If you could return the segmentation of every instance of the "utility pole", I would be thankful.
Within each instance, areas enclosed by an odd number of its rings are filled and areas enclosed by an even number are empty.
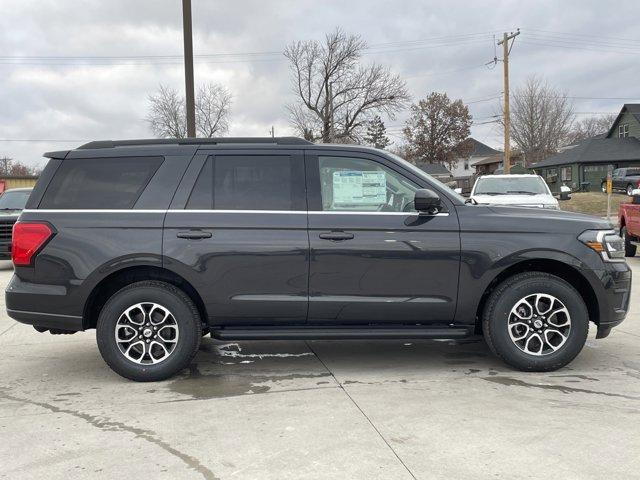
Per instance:
[[[191,0],[182,0],[183,14],[184,57],[185,69],[186,108],[187,137],[192,138],[196,137],[195,130],[195,103],[194,82],[193,59],[192,25]]]
[[[272,126],[270,130],[270,134],[272,138],[275,138],[275,133],[274,126]]]
[[[510,174],[510,116],[509,93],[509,55],[513,41],[509,47],[509,40],[513,39],[520,34],[520,30],[518,28],[517,31],[503,34],[503,39],[496,44],[503,46],[503,63],[504,93],[504,157],[503,174]]]
[[[330,128],[330,141],[331,143],[335,142],[335,138],[334,117],[333,92],[333,87],[332,83],[329,83],[329,106]]]

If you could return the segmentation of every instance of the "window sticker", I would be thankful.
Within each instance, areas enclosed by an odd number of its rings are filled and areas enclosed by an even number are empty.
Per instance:
[[[334,207],[359,206],[377,206],[386,203],[386,172],[382,171],[361,171],[345,170],[333,172],[333,201]]]

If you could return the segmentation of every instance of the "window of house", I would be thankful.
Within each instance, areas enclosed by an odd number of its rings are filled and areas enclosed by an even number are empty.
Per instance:
[[[620,124],[618,128],[618,132],[619,138],[629,137],[629,124]]]
[[[63,161],[56,172],[47,189],[40,204],[40,208],[51,209],[131,209],[163,161],[161,157],[122,157],[115,158],[70,159]]]
[[[552,183],[557,181],[557,169],[555,168],[550,168],[552,169],[547,169],[545,173],[545,179],[548,183]]]
[[[290,156],[244,155],[210,157],[203,167],[193,188],[186,206],[187,209],[242,210],[305,210],[303,163]]]
[[[319,157],[319,163],[322,203],[323,211],[374,211],[391,212],[414,211],[412,204],[418,186],[400,174],[372,160],[358,158],[336,157]]]
[[[561,170],[561,179],[563,182],[567,182],[572,180],[572,168],[570,167],[563,167]]]

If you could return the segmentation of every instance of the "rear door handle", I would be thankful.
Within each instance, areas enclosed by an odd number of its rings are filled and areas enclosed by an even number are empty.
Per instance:
[[[327,240],[338,241],[350,240],[354,238],[354,234],[346,232],[330,232],[324,233],[319,234],[319,238]]]
[[[176,235],[178,238],[189,239],[199,239],[212,238],[212,233],[201,230],[191,230],[189,231],[182,231],[177,233]]]

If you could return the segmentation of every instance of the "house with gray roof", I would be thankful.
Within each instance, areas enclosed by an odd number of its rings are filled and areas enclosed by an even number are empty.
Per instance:
[[[430,175],[444,183],[450,182],[453,178],[452,173],[448,170],[446,166],[440,163],[418,162],[415,165],[426,173]]]
[[[471,137],[463,142],[463,146],[460,150],[464,151],[463,155],[457,157],[455,167],[451,169],[451,173],[456,183],[457,187],[462,188],[464,193],[470,191],[474,181],[476,171],[475,167],[478,163],[502,154],[501,152]]]
[[[547,182],[552,191],[557,192],[563,184],[568,186],[575,190],[600,190],[602,179],[606,177],[609,166],[613,168],[640,166],[640,104],[625,104],[609,130],[606,134],[586,139],[563,148],[560,152],[545,159],[531,166],[532,170],[543,177]]]

